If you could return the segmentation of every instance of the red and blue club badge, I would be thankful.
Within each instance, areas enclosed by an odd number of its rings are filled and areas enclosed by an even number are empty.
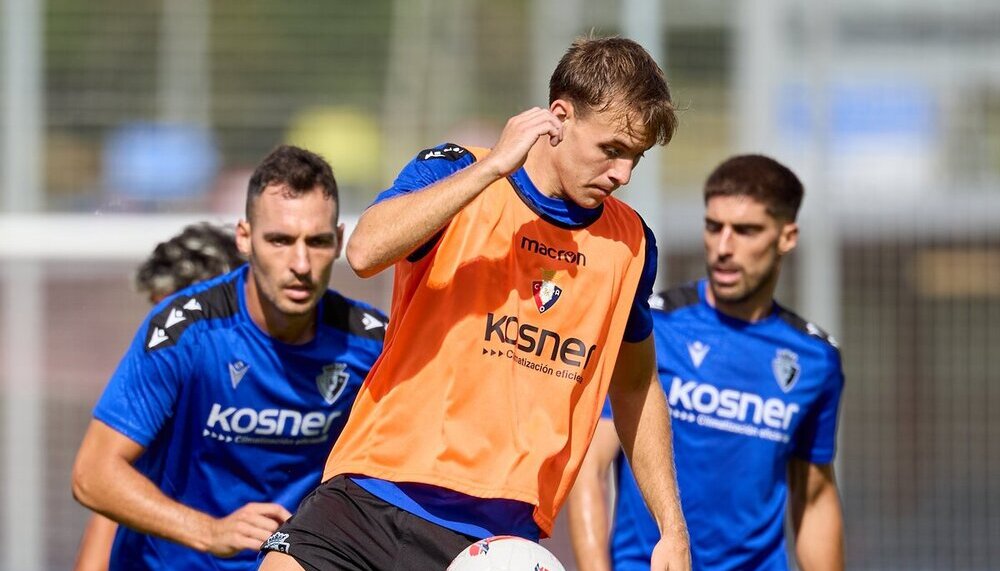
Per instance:
[[[555,283],[554,279],[556,274],[556,270],[546,270],[542,269],[542,280],[537,280],[532,282],[532,291],[534,300],[537,308],[540,313],[544,313],[550,309],[559,299],[562,293],[562,289]]]

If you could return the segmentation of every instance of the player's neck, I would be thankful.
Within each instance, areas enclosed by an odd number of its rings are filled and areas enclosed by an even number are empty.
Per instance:
[[[710,306],[727,316],[750,323],[758,322],[770,315],[774,307],[774,301],[773,297],[775,289],[773,284],[762,287],[748,298],[738,301],[732,302],[716,299],[713,293],[711,284],[707,284],[705,290],[706,300]]]
[[[550,198],[565,198],[552,166],[551,147],[548,142],[548,137],[543,137],[531,147],[524,164],[525,171],[537,190],[542,194]]]
[[[247,309],[251,319],[264,333],[273,338],[284,343],[296,345],[308,343],[315,337],[316,314],[315,310],[303,315],[290,315],[281,311],[262,295],[252,274],[246,279],[245,294]]]

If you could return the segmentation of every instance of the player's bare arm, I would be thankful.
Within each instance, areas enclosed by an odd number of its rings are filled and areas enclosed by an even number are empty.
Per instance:
[[[346,257],[352,268],[360,277],[371,277],[397,262],[429,239],[487,187],[494,182],[514,172],[524,164],[529,150],[542,137],[547,137],[551,144],[556,145],[562,138],[562,124],[548,109],[532,108],[510,119],[501,134],[494,148],[488,156],[451,176],[421,190],[385,200],[368,208],[361,217],[347,244]]]
[[[841,505],[832,464],[820,465],[793,458],[789,465],[789,508],[796,540],[795,551],[799,566],[804,571],[841,571],[845,568],[844,553],[843,520]]]
[[[222,557],[231,556],[242,550],[257,549],[290,514],[282,505],[270,503],[250,503],[223,518],[218,519],[177,502],[164,495],[151,481],[134,468],[133,464],[144,451],[142,446],[96,419],[88,427],[75,462],[73,472],[73,492],[76,499],[89,508],[138,531],[168,539],[192,548]]]
[[[602,418],[598,423],[592,442],[584,459],[568,500],[567,511],[569,530],[579,571],[611,571],[609,550],[609,492],[608,487],[609,469],[618,453],[620,446],[613,422]]]
[[[99,514],[92,514],[84,530],[73,571],[107,571],[109,564],[109,557],[117,527],[117,523]]]
[[[644,498],[661,532],[661,538],[654,549],[651,560],[651,569],[655,571],[691,570],[690,549],[686,525],[681,509],[674,467],[670,421],[666,402],[656,374],[654,342],[651,335],[639,343],[622,343],[609,390],[618,436]]]

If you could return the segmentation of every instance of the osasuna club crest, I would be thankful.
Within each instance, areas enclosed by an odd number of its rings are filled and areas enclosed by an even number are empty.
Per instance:
[[[350,376],[346,370],[348,364],[340,363],[335,363],[324,366],[322,372],[316,378],[317,387],[324,400],[329,404],[333,404],[339,397],[346,387]]]
[[[798,360],[798,355],[787,349],[778,349],[775,357],[772,362],[772,370],[779,387],[786,393],[790,391],[796,383],[799,378],[801,370]]]
[[[540,313],[544,313],[552,307],[559,299],[562,293],[562,289],[554,283],[554,279],[556,272],[552,270],[542,270],[543,279],[539,281],[532,281],[532,293],[537,308]]]

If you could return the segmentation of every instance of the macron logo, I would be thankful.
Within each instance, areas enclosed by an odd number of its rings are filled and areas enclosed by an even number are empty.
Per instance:
[[[522,235],[520,243],[520,248],[532,253],[555,260],[568,262],[567,263],[585,267],[587,263],[585,254],[574,250],[564,250],[549,246],[539,241]]]
[[[147,348],[153,348],[167,340],[168,336],[164,330],[157,327],[154,330],[148,342]]]
[[[440,159],[447,159],[451,161],[456,161],[468,152],[466,149],[456,145],[448,145],[441,149],[429,149],[422,152],[421,160]]]
[[[366,331],[373,329],[380,328],[384,328],[385,324],[380,320],[368,313],[364,313],[362,320],[362,325]]]
[[[247,374],[247,371],[250,370],[250,365],[248,365],[242,361],[237,361],[234,363],[229,363],[229,380],[233,382],[233,388],[235,389],[238,384],[243,380],[243,375]]]
[[[236,361],[236,362],[228,364],[228,367],[232,385],[235,390],[248,370],[250,366],[242,361]]]
[[[164,327],[168,329],[176,324],[186,320],[183,311],[180,309],[172,309],[167,319]]]
[[[696,368],[699,368],[711,348],[700,341],[696,341],[687,344],[689,355]]]

